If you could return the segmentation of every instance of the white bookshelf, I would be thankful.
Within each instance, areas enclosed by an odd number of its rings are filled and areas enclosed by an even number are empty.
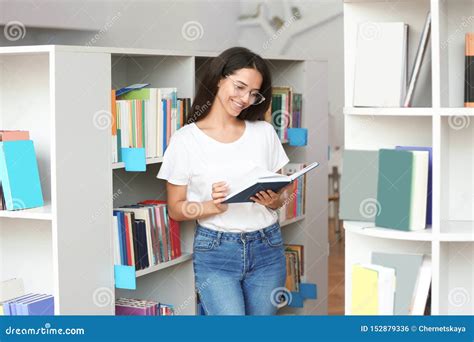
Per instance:
[[[0,280],[18,277],[24,279],[26,291],[50,293],[55,296],[55,314],[114,315],[114,299],[119,296],[149,299],[172,304],[180,315],[196,315],[196,299],[192,260],[192,248],[195,222],[181,222],[182,257],[136,272],[137,289],[133,291],[114,289],[112,233],[112,209],[147,199],[166,199],[165,182],[156,178],[162,158],[147,159],[147,172],[125,172],[123,163],[111,163],[112,141],[110,127],[104,127],[95,119],[98,112],[110,112],[110,89],[136,83],[150,83],[152,87],[177,87],[179,97],[193,98],[202,68],[215,54],[197,54],[181,51],[63,46],[0,47],[0,128],[29,130],[35,145],[45,203],[44,207],[14,212],[0,211]],[[286,222],[286,226],[295,225],[300,229],[284,229],[285,243],[305,244],[306,280],[318,285],[318,300],[308,301],[303,309],[291,309],[298,314],[327,314],[327,308],[327,103],[327,62],[285,57],[264,56],[270,64],[275,85],[289,85],[304,96],[303,127],[309,128],[308,147],[298,148],[284,145],[292,162],[320,161],[321,165],[307,180],[306,215]]]
[[[358,222],[344,222],[346,233],[346,291],[345,296],[346,314],[350,314],[351,292],[351,267],[353,263],[370,262],[370,254],[374,251],[401,253],[421,253],[431,255],[433,271],[431,315],[458,314],[474,314],[474,166],[474,109],[463,108],[464,56],[464,36],[466,32],[474,32],[474,20],[468,18],[474,13],[474,0],[458,0],[370,1],[366,0],[352,1],[344,0],[345,68],[345,148],[376,150],[380,148],[393,148],[397,145],[431,146],[433,150],[433,227],[420,232],[406,232],[374,227],[374,223]],[[409,24],[409,71],[413,63],[424,20],[429,10],[432,16],[431,37],[415,92],[414,108],[352,108],[357,23],[367,21],[384,22],[401,21]]]

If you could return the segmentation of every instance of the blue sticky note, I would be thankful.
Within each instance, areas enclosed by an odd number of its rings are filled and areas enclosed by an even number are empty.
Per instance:
[[[303,304],[304,299],[300,292],[291,292],[291,297],[288,304],[289,307],[297,307],[301,308],[304,307],[304,302]]]
[[[305,299],[316,299],[317,297],[317,289],[316,284],[308,283],[300,283],[300,293],[303,297]]]
[[[307,132],[308,132],[306,128],[288,128],[287,132],[288,136],[288,141],[290,146],[306,146],[307,144]]]
[[[115,288],[135,290],[136,288],[136,279],[135,266],[121,265],[114,265]]]
[[[144,148],[122,148],[122,159],[125,164],[125,170],[128,171],[142,171],[142,172],[146,171],[146,157]]]

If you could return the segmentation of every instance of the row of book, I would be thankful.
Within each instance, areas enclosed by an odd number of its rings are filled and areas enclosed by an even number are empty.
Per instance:
[[[286,276],[285,287],[290,291],[295,292],[299,292],[300,290],[301,279],[304,274],[304,246],[296,244],[285,244],[286,272]]]
[[[137,299],[125,298],[117,298],[115,302],[115,314],[125,316],[167,316],[174,315],[174,309],[173,305],[160,303],[153,301]]]
[[[169,217],[165,201],[147,200],[134,205],[129,205],[114,209],[113,213],[114,217],[114,263],[117,265],[124,265],[135,266],[135,270],[141,270],[176,258],[181,256],[181,247],[180,228],[179,223]]]
[[[341,199],[339,217],[344,220],[375,222],[375,226],[407,231],[422,230],[431,225],[432,221],[432,148],[419,146],[397,146],[396,149],[381,149],[377,151],[351,150],[344,150],[341,186]]]
[[[409,29],[408,25],[402,22],[362,22],[358,26],[356,49],[356,57],[354,79],[353,107],[408,107],[412,106],[414,92],[417,81],[419,77],[423,59],[427,49],[431,28],[431,16],[428,12],[420,39],[412,70],[408,78],[408,33]]]
[[[265,120],[273,125],[281,141],[284,142],[288,141],[288,137],[287,128],[300,128],[302,123],[302,94],[293,92],[292,87],[272,87],[272,96],[271,105],[265,115]]]
[[[46,294],[41,294],[29,293],[3,302],[1,306],[2,311],[3,315],[15,316],[26,315],[54,315],[54,296]]]
[[[474,107],[474,33],[467,33],[465,37],[465,85],[464,89],[465,107]]]
[[[177,98],[177,88],[144,88],[130,91],[120,96],[116,97],[116,92],[112,89],[112,130],[113,162],[122,162],[121,148],[144,148],[146,158],[162,157],[169,143],[171,135],[177,130],[185,124],[191,105],[191,100],[188,98]]]
[[[288,192],[288,197],[283,206],[278,209],[278,215],[280,223],[284,221],[304,215],[305,211],[305,202],[306,180],[306,175],[302,175],[304,176],[299,177],[293,182],[291,191]],[[289,163],[282,168],[282,173],[286,175],[290,175],[306,167],[306,164],[302,163]]]
[[[413,254],[397,254],[373,252],[371,256],[371,264],[353,264],[351,272],[351,314],[356,315],[423,315],[426,311],[430,289],[432,272],[431,265],[431,259],[429,255]]]
[[[29,131],[0,130],[0,137],[0,210],[18,210],[43,206],[44,204],[40,179],[34,144],[29,135]]]

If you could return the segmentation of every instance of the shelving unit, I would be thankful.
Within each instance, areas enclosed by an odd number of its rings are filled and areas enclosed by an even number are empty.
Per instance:
[[[166,199],[165,182],[156,178],[162,159],[158,158],[148,160],[146,173],[126,172],[122,163],[111,164],[112,139],[109,125],[98,119],[98,114],[110,113],[110,89],[136,83],[150,83],[152,87],[177,87],[179,97],[193,97],[205,64],[218,54],[192,54],[176,51],[65,46],[0,47],[0,126],[4,129],[28,129],[35,145],[44,198],[48,206],[17,212],[0,212],[0,280],[19,277],[24,280],[26,291],[50,293],[55,296],[55,314],[114,315],[114,299],[119,296],[150,299],[174,305],[177,315],[196,315],[196,299],[192,261],[192,248],[195,224],[189,221],[181,223],[183,257],[137,272],[137,291],[114,289],[112,230],[112,208],[149,199]],[[307,192],[305,216],[285,222],[286,226],[293,225],[299,229],[283,229],[285,243],[305,244],[306,282],[317,283],[319,299],[306,302],[304,308],[290,310],[297,314],[327,314],[327,308],[327,114],[327,64],[323,61],[265,56],[270,65],[275,85],[289,85],[304,96],[303,127],[309,128],[308,147],[297,148],[284,144],[291,162],[317,161],[321,163],[316,171],[307,176],[307,189],[321,189]]]
[[[374,251],[401,253],[420,253],[432,255],[432,294],[431,311],[432,315],[457,314],[474,314],[474,271],[472,265],[474,254],[474,121],[474,109],[463,108],[464,60],[464,33],[474,31],[474,20],[468,16],[474,14],[474,0],[425,0],[403,1],[389,0],[382,2],[366,0],[352,1],[344,0],[345,29],[345,139],[346,149],[368,149],[393,148],[397,145],[431,146],[433,150],[433,223],[431,228],[421,232],[402,232],[395,230],[376,228],[369,224],[360,222],[345,222],[346,236],[346,314],[350,314],[351,282],[350,270],[353,263],[370,262],[370,254]],[[432,16],[431,37],[415,92],[414,108],[351,108],[352,102],[357,23],[367,21],[383,22],[402,21],[409,25],[409,71],[412,66],[423,24],[428,10]]]

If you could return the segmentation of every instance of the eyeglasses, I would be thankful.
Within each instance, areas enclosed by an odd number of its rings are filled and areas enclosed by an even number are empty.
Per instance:
[[[230,79],[234,86],[234,94],[239,97],[244,97],[248,92],[249,94],[249,101],[251,105],[256,105],[260,104],[265,101],[265,97],[260,93],[257,91],[247,91],[247,86],[243,85],[240,81],[233,80],[229,75],[224,76]]]

